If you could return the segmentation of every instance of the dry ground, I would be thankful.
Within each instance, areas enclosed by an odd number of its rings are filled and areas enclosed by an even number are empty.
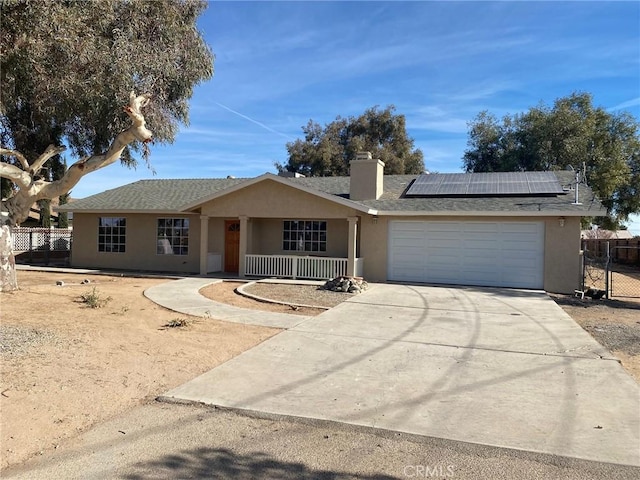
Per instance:
[[[167,279],[96,276],[19,271],[21,290],[11,294],[1,294],[0,352],[2,363],[2,377],[0,383],[0,445],[1,467],[20,462],[31,456],[56,448],[63,440],[136,405],[150,401],[167,390],[193,378],[277,333],[277,329],[236,324],[213,319],[198,319],[166,310],[145,298],[142,291]],[[584,300],[557,296],[556,301],[579,323],[622,360],[625,367],[640,382],[640,304]],[[250,293],[286,302],[330,306],[351,297],[347,294],[318,292],[314,286],[256,285],[249,289]],[[244,307],[310,315],[318,314],[323,310],[302,308],[295,311],[288,305],[272,305],[247,299],[232,292],[238,283],[226,282],[204,289],[202,293],[217,300]],[[78,299],[94,289],[101,299],[112,298],[102,308],[90,309]],[[188,327],[168,328],[167,323],[186,319]],[[65,286],[56,286],[56,281],[63,281]],[[81,286],[83,279],[91,282]]]
[[[0,346],[2,373],[0,384],[0,454],[2,467],[19,462],[37,453],[56,448],[60,441],[185,382],[274,335],[277,329],[229,323],[212,319],[197,319],[164,309],[144,297],[142,292],[149,287],[169,280],[158,279],[97,276],[18,271],[21,291],[0,294],[1,309]],[[95,286],[99,298],[112,298],[104,307],[93,309],[78,301],[80,296],[92,292]],[[187,328],[164,328],[171,321],[194,320]],[[91,280],[89,284],[81,285],[83,279]],[[65,286],[56,286],[56,281],[63,281]]]

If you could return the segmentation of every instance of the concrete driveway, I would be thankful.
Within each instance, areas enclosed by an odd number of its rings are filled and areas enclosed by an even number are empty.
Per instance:
[[[265,414],[314,418],[455,440],[630,465],[640,465],[640,387],[605,350],[586,333],[543,292],[504,289],[460,288],[377,284],[369,290],[317,317],[309,318],[209,372],[167,393],[163,399],[185,400]]]

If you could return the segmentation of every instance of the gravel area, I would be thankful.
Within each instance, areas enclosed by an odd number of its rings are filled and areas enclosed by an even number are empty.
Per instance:
[[[31,353],[32,349],[41,345],[48,344],[57,344],[61,341],[53,332],[21,326],[4,325],[0,325],[0,354],[3,358],[22,356]]]
[[[244,288],[244,291],[250,294],[258,296],[263,298],[291,304],[319,306],[326,307],[333,307],[354,296],[355,294],[325,290],[315,285],[283,284],[264,282],[258,282]]]
[[[622,351],[630,355],[640,355],[640,323],[635,325],[615,324],[601,324],[593,325],[587,324],[581,326],[588,332],[601,344],[612,351]]]

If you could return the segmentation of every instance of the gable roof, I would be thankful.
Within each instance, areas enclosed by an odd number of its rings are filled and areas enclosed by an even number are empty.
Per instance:
[[[545,196],[495,196],[408,198],[404,194],[417,175],[384,175],[384,191],[380,199],[354,201],[349,199],[350,177],[281,177],[268,173],[255,178],[199,179],[164,179],[142,180],[94,195],[57,208],[58,211],[68,211],[92,213],[190,213],[200,205],[219,197],[248,187],[262,181],[271,180],[285,185],[289,185],[311,194],[369,214],[384,215],[508,215],[542,216],[547,215],[576,216],[603,216],[606,212],[589,187],[579,185],[579,204],[575,204],[575,191],[565,194]],[[572,185],[574,176],[572,172],[559,171],[554,173],[562,185]]]
[[[266,173],[260,176],[250,179],[240,184],[233,185],[226,189],[217,191],[207,196],[196,201],[182,206],[181,210],[192,210],[200,206],[217,198],[248,187],[257,183],[268,180],[301,190],[312,195],[352,208],[368,213],[377,213],[368,211],[371,210],[363,205],[344,198],[342,196],[326,192],[321,188],[307,186],[303,183],[297,182],[292,182],[286,177],[281,177],[270,173]]]

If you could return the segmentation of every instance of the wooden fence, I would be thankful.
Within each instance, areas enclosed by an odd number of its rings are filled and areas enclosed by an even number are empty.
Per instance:
[[[589,257],[594,258],[603,258],[607,256],[607,243],[611,257],[615,263],[634,265],[640,265],[640,238],[634,238],[630,239],[583,239],[583,249],[587,252]]]

